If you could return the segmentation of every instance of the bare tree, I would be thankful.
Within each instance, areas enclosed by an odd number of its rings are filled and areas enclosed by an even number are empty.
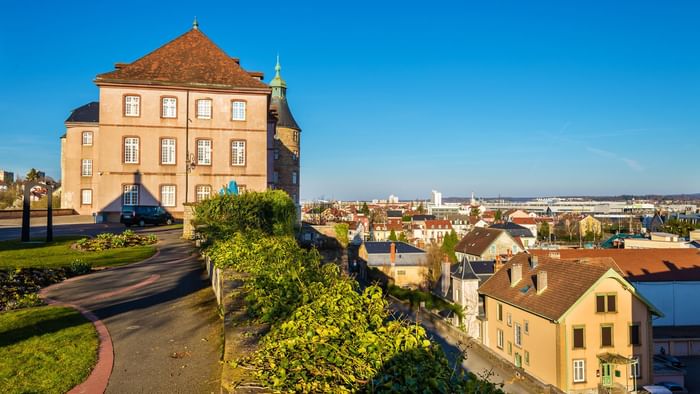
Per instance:
[[[431,242],[426,251],[426,259],[425,282],[428,288],[431,289],[440,281],[442,272],[442,264],[445,260],[446,255],[437,244]]]

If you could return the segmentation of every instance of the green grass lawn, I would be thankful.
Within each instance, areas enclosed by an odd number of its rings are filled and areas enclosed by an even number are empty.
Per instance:
[[[64,393],[87,378],[96,362],[97,358],[98,341],[97,334],[92,324],[76,311],[69,308],[50,306],[37,307],[0,313],[0,390],[3,394],[12,393]]]
[[[70,247],[79,237],[64,237],[47,244],[43,242],[31,243],[23,243],[19,241],[0,241],[0,268],[35,268],[39,267],[54,268],[66,266],[78,259],[91,264],[95,267],[114,266],[140,261],[152,256],[156,251],[156,247],[152,245],[113,249],[96,252],[78,251]]]

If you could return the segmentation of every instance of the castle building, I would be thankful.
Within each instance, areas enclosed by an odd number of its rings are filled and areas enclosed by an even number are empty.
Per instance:
[[[281,68],[278,57],[275,69],[276,73],[270,84],[272,91],[271,107],[277,116],[276,132],[274,138],[274,168],[273,179],[276,188],[286,191],[292,198],[297,206],[299,206],[300,174],[300,136],[301,130],[294,118],[289,108],[286,95],[287,86],[280,74]]]
[[[74,110],[65,122],[66,132],[61,138],[61,176],[63,187],[62,208],[72,208],[81,214],[97,214],[99,220],[118,221],[122,207],[132,205],[160,205],[177,217],[183,216],[184,204],[197,202],[210,197],[231,181],[236,181],[240,190],[262,191],[268,188],[283,188],[298,202],[299,178],[298,151],[299,129],[292,117],[284,97],[285,87],[278,70],[272,87],[263,82],[263,73],[243,70],[238,59],[228,55],[200,31],[196,20],[192,29],[132,63],[117,63],[113,71],[97,75],[94,81],[99,89],[99,102],[92,102]],[[278,147],[279,159],[275,160]]]

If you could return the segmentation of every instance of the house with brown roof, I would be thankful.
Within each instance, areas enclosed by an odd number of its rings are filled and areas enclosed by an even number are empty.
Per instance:
[[[575,262],[522,253],[512,258],[478,289],[484,304],[482,335],[483,343],[501,357],[512,363],[526,373],[567,393],[581,393],[598,392],[599,385],[622,392],[631,392],[642,385],[652,383],[652,317],[662,315],[655,307],[635,290],[611,258],[594,258]]]
[[[387,223],[372,223],[370,231],[370,239],[373,241],[384,241],[388,240],[391,235],[392,230],[398,239],[403,230],[403,226],[401,223],[391,222]]]
[[[606,257],[613,259],[620,268],[625,278],[642,294],[661,310],[665,316],[653,321],[654,326],[700,326],[700,307],[695,303],[688,303],[688,299],[695,298],[700,292],[700,251],[696,249],[561,249],[556,251],[545,250],[529,250],[533,255],[554,257],[572,261]],[[696,351],[700,354],[700,346]]]
[[[293,118],[284,98],[286,85],[277,74],[271,86],[263,83],[263,73],[245,70],[238,59],[228,55],[200,30],[195,22],[192,29],[131,63],[116,63],[114,70],[97,75],[94,81],[99,89],[99,101],[87,104],[73,111],[65,123],[66,133],[61,139],[61,176],[63,191],[61,202],[63,208],[72,208],[81,214],[98,214],[98,219],[118,220],[123,207],[135,205],[160,205],[178,217],[183,214],[185,204],[206,199],[231,181],[236,181],[240,190],[264,191],[269,187],[279,187],[288,191],[298,204],[298,158],[299,128]],[[290,171],[282,173],[276,160],[285,157],[272,154],[281,143],[287,144],[296,161],[290,160]]]
[[[455,253],[457,257],[458,261],[472,261],[495,260],[497,256],[515,254],[524,250],[521,244],[515,239],[505,230],[489,228],[475,228],[462,238],[455,248]]]

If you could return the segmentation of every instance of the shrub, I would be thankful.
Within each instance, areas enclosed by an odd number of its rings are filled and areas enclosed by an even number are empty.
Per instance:
[[[231,268],[248,274],[244,287],[247,294],[246,301],[251,314],[262,321],[272,323],[271,331],[262,338],[258,350],[240,362],[256,370],[258,378],[267,386],[277,391],[288,392],[355,392],[360,391],[383,392],[463,392],[469,379],[461,372],[453,374],[440,347],[429,340],[423,328],[390,318],[380,287],[370,286],[362,294],[356,281],[340,274],[338,267],[331,264],[323,265],[317,252],[302,250],[291,236],[268,236],[259,230],[245,233],[236,233],[226,240],[216,240],[205,252],[220,268]]]
[[[86,274],[92,272],[92,264],[79,259],[76,259],[69,265],[68,270],[72,276],[77,276]]]
[[[408,300],[412,309],[417,308],[421,302],[425,303],[425,308],[429,310],[446,311],[450,311],[457,315],[460,319],[464,317],[462,307],[456,304],[451,303],[429,292],[404,288],[394,285],[388,285],[388,293],[401,300]]]
[[[119,248],[149,245],[157,243],[157,237],[153,234],[143,235],[137,234],[131,230],[125,230],[122,234],[104,233],[100,233],[94,239],[86,238],[79,240],[75,243],[77,249],[89,251],[102,251],[110,249]]]
[[[237,195],[219,195],[199,203],[195,208],[195,217],[194,224],[201,227],[201,231],[210,239],[224,239],[236,232],[245,231],[261,231],[268,235],[292,235],[294,231],[294,225],[296,221],[296,208],[293,201],[283,190],[271,190],[263,192],[248,192]]]

